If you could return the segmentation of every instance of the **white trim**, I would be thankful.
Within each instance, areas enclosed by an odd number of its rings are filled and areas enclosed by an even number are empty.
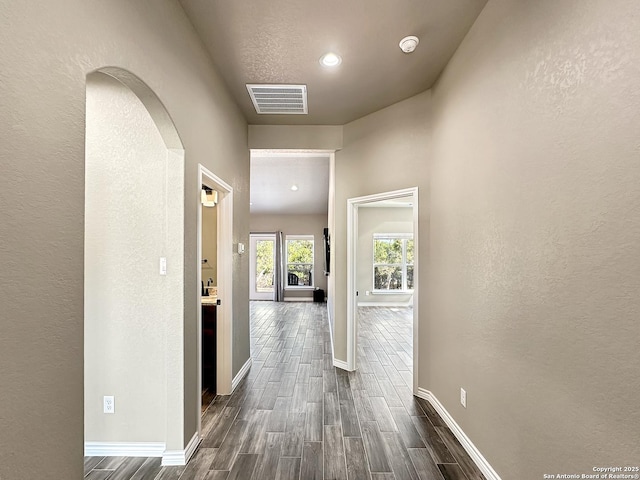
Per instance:
[[[167,445],[161,442],[90,442],[88,441],[84,443],[84,456],[112,456],[135,457],[162,457]]]
[[[196,432],[184,450],[166,450],[162,455],[162,466],[181,466],[186,465],[200,443],[201,441],[199,434]]]
[[[197,405],[195,406],[198,418],[196,436],[200,437],[201,430],[202,378],[202,353],[201,349],[202,337],[201,296],[202,266],[202,207],[200,201],[200,187],[204,183],[220,192],[219,198],[217,222],[217,272],[218,298],[221,304],[217,311],[217,332],[216,339],[217,363],[216,376],[217,380],[216,394],[226,395],[232,393],[233,323],[233,264],[235,252],[233,246],[233,188],[201,164],[198,164],[197,231],[197,345]]]
[[[419,387],[415,395],[426,400],[430,403],[442,418],[474,462],[488,480],[501,480],[500,476],[496,472],[479,450],[468,437],[445,408],[439,401],[431,391]]]
[[[284,300],[286,302],[313,302],[313,297],[291,297],[293,296],[287,297],[285,295]]]
[[[233,377],[232,384],[232,392],[233,392],[241,381],[242,381],[249,371],[252,365],[252,360],[253,359],[249,358],[234,378]]]
[[[414,292],[419,292],[419,240],[418,209],[419,203],[417,186],[404,189],[347,199],[347,360],[348,370],[356,370],[357,344],[357,311],[358,303],[356,295],[357,286],[356,282],[358,226],[358,207],[383,200],[412,196],[414,252]],[[417,383],[419,363],[418,358],[419,353],[418,342],[419,337],[418,330],[419,317],[418,296],[414,294],[412,298],[413,304],[413,388],[415,393],[417,387]]]
[[[358,302],[357,306],[360,307],[408,307],[412,306],[413,302],[410,298],[410,300],[406,302]]]
[[[347,371],[354,371],[348,367],[350,366],[345,362],[341,360],[339,360],[334,357],[333,359],[333,363],[334,367],[337,367]]]
[[[333,332],[329,309],[327,307],[327,315],[328,323],[330,334],[332,354],[333,364],[334,367],[337,367],[347,371],[353,371],[348,368],[348,364],[341,360],[335,358],[334,344],[333,339]]]

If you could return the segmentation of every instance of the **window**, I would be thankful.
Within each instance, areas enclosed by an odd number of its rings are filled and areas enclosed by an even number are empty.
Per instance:
[[[287,279],[286,283],[287,287],[313,287],[314,255],[314,236],[286,236],[287,265]]]
[[[373,244],[373,275],[374,285],[373,290],[380,292],[388,292],[392,291],[399,292],[413,290],[414,254],[414,244],[412,234],[374,234]]]

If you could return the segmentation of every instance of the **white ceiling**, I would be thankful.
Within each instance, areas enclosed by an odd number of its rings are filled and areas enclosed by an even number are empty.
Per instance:
[[[329,154],[307,153],[288,153],[251,150],[251,172],[250,213],[255,214],[327,214],[328,210],[329,178]],[[291,191],[292,185],[298,185],[298,191]]]

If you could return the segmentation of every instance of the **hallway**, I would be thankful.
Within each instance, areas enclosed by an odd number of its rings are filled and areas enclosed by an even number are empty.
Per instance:
[[[302,303],[251,302],[251,343],[253,364],[250,372],[231,396],[215,398],[203,415],[203,441],[187,467],[171,467],[160,469],[158,459],[88,459],[95,468],[86,478],[95,479],[218,480],[243,479],[368,479],[475,480],[484,478],[438,415],[427,402],[411,395],[411,308],[368,307],[360,309],[359,356],[359,371],[347,372],[333,367],[326,304]]]

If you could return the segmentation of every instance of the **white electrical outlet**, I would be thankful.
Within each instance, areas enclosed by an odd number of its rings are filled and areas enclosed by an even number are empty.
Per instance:
[[[467,395],[466,391],[462,388],[460,390],[460,402],[465,409],[467,407],[466,402],[467,404]]]
[[[103,399],[103,413],[110,414],[116,413],[115,412],[115,407],[114,396],[104,396]]]

